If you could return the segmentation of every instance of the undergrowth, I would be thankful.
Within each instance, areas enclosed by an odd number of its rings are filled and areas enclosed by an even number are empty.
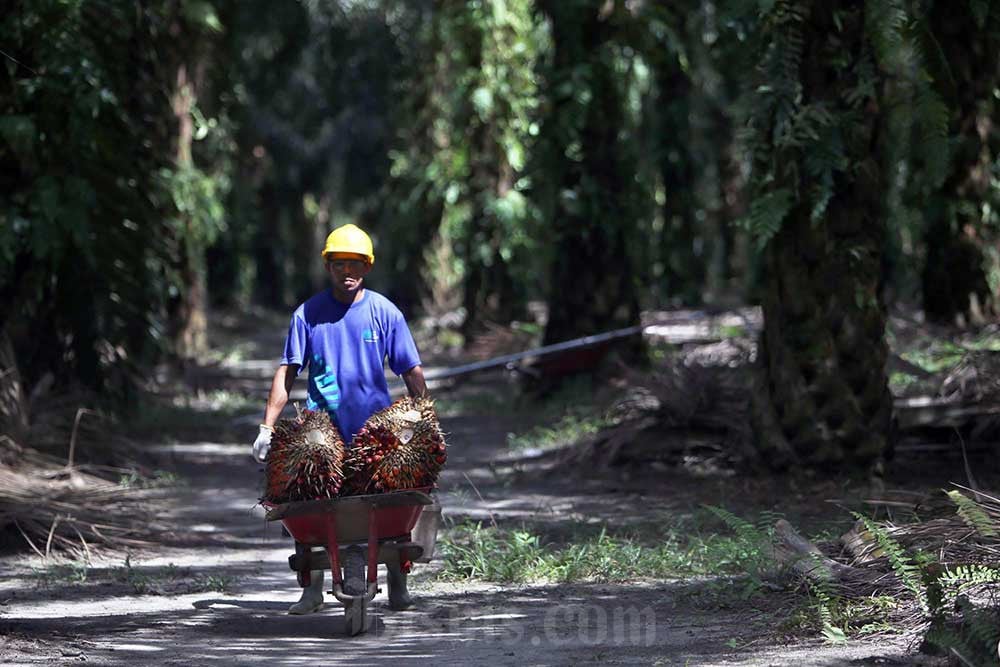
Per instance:
[[[449,530],[440,540],[445,565],[438,576],[448,579],[478,579],[501,582],[566,582],[579,581],[608,582],[696,575],[726,575],[752,573],[745,589],[745,596],[758,592],[764,557],[762,547],[768,536],[766,530],[744,522],[721,508],[707,508],[709,513],[725,523],[742,529],[734,536],[680,526],[672,526],[658,532],[655,541],[633,534],[613,535],[603,528],[597,535],[579,536],[563,541],[547,541],[538,533],[528,528],[509,529],[474,523],[459,524]]]
[[[93,567],[88,561],[81,559],[32,569],[31,577],[39,586],[50,587],[90,583],[104,584],[113,583],[125,585],[133,595],[182,594],[204,592],[230,592],[238,579],[232,576],[201,573],[187,567],[181,567],[171,563],[163,567],[139,567],[132,563],[130,556],[126,556],[121,565],[109,568]]]
[[[530,449],[548,449],[577,442],[585,437],[599,433],[614,422],[602,415],[590,415],[571,412],[564,415],[552,425],[548,424],[537,426],[524,433],[519,434],[509,433],[507,437],[507,444],[509,449],[514,452],[523,451]]]
[[[979,667],[1000,666],[998,647],[1000,640],[1000,564],[992,561],[973,563],[942,562],[929,551],[909,548],[896,539],[887,527],[859,513],[853,513],[876,545],[881,565],[870,565],[874,591],[864,595],[851,591],[850,587],[819,578],[809,579],[799,588],[807,595],[811,618],[801,625],[811,625],[828,643],[842,643],[853,637],[887,633],[923,633],[925,650],[948,655],[959,664]],[[996,539],[998,532],[997,523],[979,504],[956,490],[946,493],[955,505],[957,514],[975,537]],[[737,539],[749,544],[758,544],[763,537],[760,527],[718,508],[710,509],[723,520]],[[758,559],[744,559],[750,579],[760,578],[763,565]]]

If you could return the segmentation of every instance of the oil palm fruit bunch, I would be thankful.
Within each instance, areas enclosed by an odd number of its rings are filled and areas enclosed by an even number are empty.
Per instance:
[[[355,436],[348,456],[346,493],[375,493],[433,485],[446,460],[446,444],[431,399],[406,397],[371,416]]]
[[[344,465],[345,447],[343,439],[325,411],[314,411],[306,409],[299,412],[296,418],[280,420],[275,427],[266,463],[266,499],[272,502],[279,503],[336,497],[340,493],[344,478]]]

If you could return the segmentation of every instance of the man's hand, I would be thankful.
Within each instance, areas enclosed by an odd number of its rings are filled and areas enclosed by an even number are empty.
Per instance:
[[[252,446],[252,456],[258,463],[264,463],[270,448],[273,429],[261,423],[258,435]]]

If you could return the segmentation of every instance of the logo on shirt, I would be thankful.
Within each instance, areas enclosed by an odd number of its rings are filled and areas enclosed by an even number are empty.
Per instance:
[[[373,329],[369,328],[363,331],[362,336],[362,340],[367,343],[374,343],[379,340],[378,335]]]
[[[306,409],[317,410],[321,409],[332,412],[339,408],[341,396],[335,373],[328,369],[322,357],[316,353],[312,359],[310,366],[310,374]]]

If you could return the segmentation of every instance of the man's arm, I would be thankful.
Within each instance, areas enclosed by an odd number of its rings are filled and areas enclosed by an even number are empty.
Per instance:
[[[272,428],[289,399],[290,391],[296,377],[299,365],[280,365],[275,373],[267,402],[263,424]]]
[[[428,396],[427,388],[421,365],[417,365],[402,374],[402,378],[406,386],[410,396],[415,398]]]

